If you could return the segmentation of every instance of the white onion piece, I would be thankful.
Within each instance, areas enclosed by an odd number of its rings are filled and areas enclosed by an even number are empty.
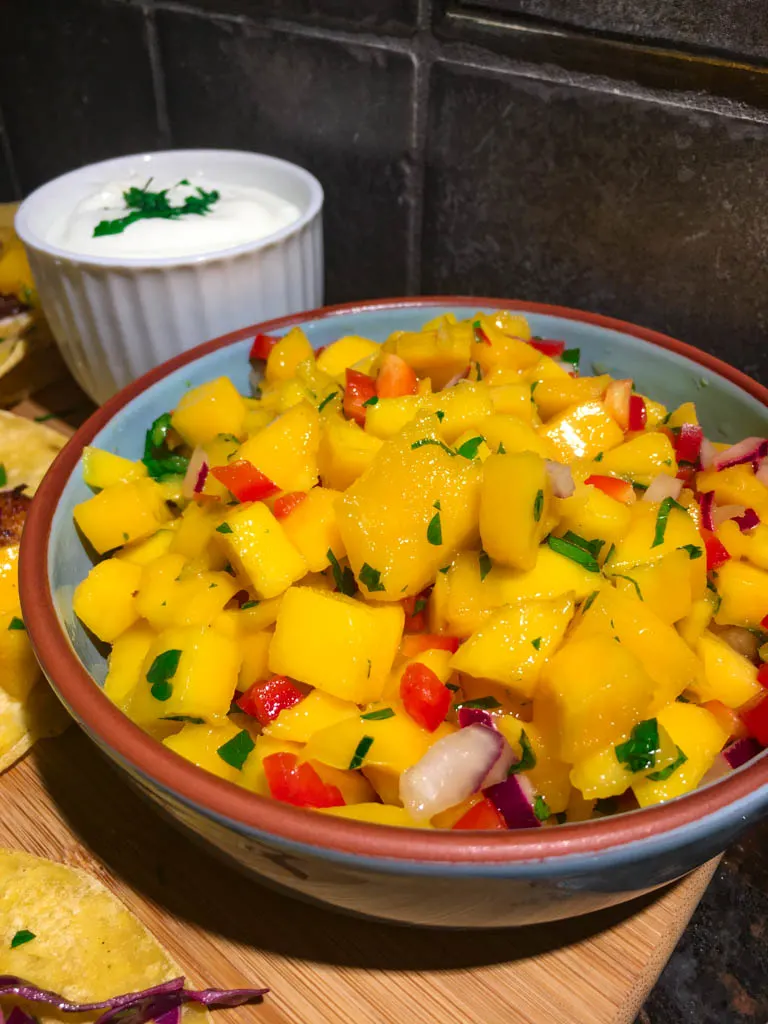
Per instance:
[[[575,489],[575,485],[570,467],[552,460],[545,460],[545,467],[548,474],[554,495],[559,498],[566,498],[572,495]]]
[[[719,469],[730,465],[739,464],[739,461],[751,461],[748,457],[757,451],[764,442],[764,438],[754,437],[749,437],[726,449],[718,452],[715,457],[714,464],[715,468]]]
[[[763,459],[756,473],[756,479],[764,486],[768,487],[768,459]]]
[[[718,753],[712,765],[700,781],[699,788],[700,788],[717,781],[731,774],[732,769],[724,757],[722,753]]]
[[[652,481],[644,493],[642,500],[649,502],[660,502],[669,497],[675,500],[678,499],[683,487],[683,481],[667,474],[659,473]]]
[[[480,788],[484,789],[502,782],[507,778],[510,767],[519,760],[509,743],[505,741],[502,750],[497,760],[486,776],[482,783]]]
[[[509,745],[500,732],[477,723],[437,740],[418,762],[401,775],[399,793],[404,806],[415,820],[425,820],[462,802],[481,788],[488,775],[507,751],[514,756]]]
[[[182,485],[182,491],[183,497],[189,500],[202,491],[209,471],[209,466],[206,453],[201,447],[196,447],[193,452]]]
[[[724,521],[736,518],[744,514],[747,510],[745,506],[741,505],[724,505],[715,507],[712,514],[712,521],[716,530]]]
[[[717,450],[712,442],[703,437],[700,452],[700,460],[702,469],[707,470],[711,468],[714,464],[715,459],[717,455]]]
[[[254,395],[258,396],[264,379],[263,372],[252,367],[249,372],[249,383]]]

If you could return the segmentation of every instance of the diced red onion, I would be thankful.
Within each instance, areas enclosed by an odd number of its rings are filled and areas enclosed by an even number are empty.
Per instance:
[[[675,449],[678,460],[693,464],[698,463],[703,439],[703,432],[701,427],[696,424],[684,423],[676,437]]]
[[[699,785],[702,787],[717,781],[729,775],[732,770],[722,753],[718,753],[715,758],[712,765],[703,777]]]
[[[90,1003],[74,1003],[55,993],[41,988],[18,977],[6,975],[0,977],[0,999],[7,999],[13,996],[29,1002],[47,1004],[65,1013],[93,1013],[100,1010],[105,1011],[96,1019],[95,1024],[109,1024],[119,1019],[119,1024],[142,1024],[159,1020],[186,1003],[197,1003],[212,1008],[230,1008],[260,1002],[269,990],[249,988],[228,990],[212,989],[197,991],[184,989],[185,977],[180,977],[145,990],[114,997],[108,1000]]]
[[[462,707],[458,711],[457,718],[460,728],[465,728],[471,725],[478,724],[482,725],[488,728],[495,728],[492,717],[487,710],[479,708]]]
[[[545,460],[545,467],[548,474],[554,495],[559,498],[566,498],[572,495],[575,489],[575,485],[570,466],[551,460]]]
[[[193,452],[182,485],[182,495],[188,500],[193,498],[195,494],[201,493],[205,484],[209,470],[207,455],[202,447],[196,447]]]
[[[751,508],[747,508],[744,513],[740,516],[735,517],[735,520],[738,525],[741,532],[747,532],[760,524],[761,521],[759,516],[755,510]]]
[[[413,818],[423,820],[457,805],[481,789],[490,772],[505,758],[509,767],[514,756],[508,743],[501,733],[482,724],[476,723],[442,738],[432,745],[418,762],[401,775],[399,791],[402,802]]]
[[[649,502],[660,502],[669,497],[677,500],[683,488],[683,481],[675,477],[660,472],[652,481],[644,493],[642,500]]]
[[[759,754],[763,748],[757,740],[751,737],[746,737],[737,740],[722,751],[722,756],[728,764],[730,768],[734,770],[740,767]]]
[[[482,787],[493,785],[503,780],[507,775],[510,767],[519,760],[511,747],[507,742],[496,762],[483,781]],[[492,717],[486,710],[478,708],[465,708],[459,708],[457,717],[460,728],[466,728],[475,724],[495,730],[496,726]]]
[[[719,470],[746,463],[752,463],[756,471],[761,460],[768,455],[768,441],[758,437],[749,437],[725,450],[718,453],[715,458],[714,463],[715,468]]]
[[[715,507],[712,514],[713,529],[717,529],[721,524],[730,519],[735,519],[745,514],[747,510],[745,506],[741,505],[724,505]]]
[[[7,1024],[37,1024],[36,1019],[30,1014],[18,1006],[12,1008],[7,1019]],[[4,1021],[1,1007],[0,1009],[0,1024]]]
[[[700,495],[699,500],[702,518],[702,526],[707,530],[713,532],[715,528],[713,521],[714,501],[715,496],[714,491],[709,491]]]
[[[444,391],[454,386],[463,379],[465,379],[469,373],[470,367],[468,366],[465,370],[451,378],[443,387],[441,390]]]
[[[180,1024],[181,1018],[181,1007],[175,1007],[156,1018],[154,1024]]]
[[[700,450],[700,462],[703,469],[707,470],[711,468],[714,464],[715,459],[718,453],[713,443],[703,437]]]
[[[508,777],[503,781],[487,789],[484,793],[492,802],[507,824],[508,828],[531,828],[540,827],[541,823],[534,812],[534,803],[535,795],[530,781],[524,775],[516,774]]]

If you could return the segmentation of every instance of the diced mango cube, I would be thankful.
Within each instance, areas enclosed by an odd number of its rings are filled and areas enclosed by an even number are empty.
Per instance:
[[[239,437],[243,434],[246,408],[242,397],[228,378],[220,377],[191,389],[182,395],[172,415],[172,426],[190,446],[205,445],[219,434],[227,434]]]
[[[346,490],[370,465],[383,444],[382,440],[367,433],[355,422],[335,415],[324,418],[318,453],[318,467],[321,480],[325,487],[341,491]]]
[[[142,575],[141,567],[130,562],[112,558],[102,561],[93,567],[86,578],[75,589],[73,603],[75,613],[85,626],[101,640],[111,643],[135,622],[139,615],[135,599]]]
[[[552,489],[544,461],[531,451],[513,454],[493,455],[484,462],[480,494],[479,526],[483,547],[492,560],[515,569],[530,570],[535,566],[539,546],[551,522]]]
[[[116,639],[109,654],[107,675],[104,684],[104,692],[117,706],[124,710],[130,696],[142,678],[142,668],[145,658],[156,635],[154,631],[147,623],[137,622]]]
[[[280,712],[278,716],[264,728],[263,734],[299,743],[307,743],[316,732],[349,718],[359,718],[360,712],[356,704],[333,696],[316,688],[297,704]]]
[[[16,700],[25,701],[33,687],[40,678],[41,673],[25,629],[21,627],[20,609],[0,615],[0,689]]]
[[[258,433],[247,440],[241,447],[237,457],[254,465],[281,489],[286,491],[307,490],[317,483],[318,473],[317,453],[320,441],[320,419],[316,409],[305,400],[289,409]]]
[[[691,688],[701,701],[717,700],[731,708],[738,708],[765,691],[757,681],[757,669],[747,658],[737,652],[721,638],[706,630],[697,642],[696,650],[703,666],[703,679]]]
[[[622,443],[624,436],[622,430],[604,408],[602,402],[593,400],[570,407],[552,418],[540,431],[541,436],[547,438],[555,451],[555,459],[568,464],[575,459],[589,459],[601,452],[606,452]]]
[[[227,721],[216,725],[186,723],[180,732],[163,740],[165,746],[184,757],[189,761],[223,779],[230,781],[238,781],[242,771],[231,764],[221,755],[221,750],[226,744],[235,739],[242,730],[236,723]]]
[[[217,531],[217,535],[233,566],[248,581],[259,598],[274,598],[284,592],[290,585],[303,577],[307,571],[307,564],[296,547],[290,541],[281,525],[263,502],[255,502],[237,506],[228,512]]]
[[[328,550],[332,551],[337,560],[342,559],[346,553],[337,522],[336,507],[341,494],[336,491],[321,487],[314,487],[291,513],[281,521],[285,534],[302,555],[310,571],[319,573],[329,566]]]
[[[129,482],[147,477],[147,469],[143,462],[136,462],[107,451],[90,446],[86,446],[83,450],[82,456],[83,472],[83,480],[90,487],[99,490],[117,483]]]
[[[364,358],[377,355],[381,346],[376,342],[359,336],[348,335],[340,338],[328,345],[317,357],[317,365],[319,369],[333,377],[342,377],[346,369],[353,366]]]
[[[151,479],[142,479],[131,482],[114,484],[74,508],[75,523],[98,554],[103,554],[130,542],[142,539],[154,533],[170,519],[170,513],[166,505],[164,491],[156,481]]]

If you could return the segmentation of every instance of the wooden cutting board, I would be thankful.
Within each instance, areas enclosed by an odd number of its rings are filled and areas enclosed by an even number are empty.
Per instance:
[[[716,860],[659,893],[595,915],[525,929],[478,932],[428,931],[356,919],[309,906],[250,881],[171,826],[133,790],[75,726],[62,737],[44,741],[0,779],[3,826],[1,844],[78,866],[98,876],[152,931],[169,950],[194,984],[233,987],[247,983],[272,989],[263,1005],[216,1014],[220,1022],[251,1021],[267,1024],[397,1024],[417,1016],[423,1024],[631,1024],[672,951],[713,874]],[[42,415],[46,408],[28,401],[16,410],[31,417]]]

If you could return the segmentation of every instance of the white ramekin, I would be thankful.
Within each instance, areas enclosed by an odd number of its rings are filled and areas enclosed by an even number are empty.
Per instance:
[[[294,164],[265,155],[236,151],[199,149],[145,153],[111,159],[72,171],[40,187],[22,203],[16,217],[16,229],[26,247],[42,306],[71,372],[84,390],[99,404],[149,369],[196,344],[253,323],[323,305],[322,187],[313,175]],[[299,206],[300,219],[259,241],[192,257],[163,257],[143,258],[82,256],[46,242],[47,225],[101,184],[135,174],[161,178],[186,177],[198,172],[223,183],[262,187]]]

